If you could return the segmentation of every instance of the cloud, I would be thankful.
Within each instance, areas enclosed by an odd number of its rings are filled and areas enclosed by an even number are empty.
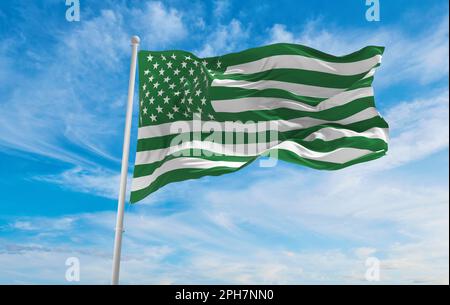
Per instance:
[[[229,24],[224,25],[222,24],[218,25],[216,30],[210,33],[203,46],[196,53],[201,57],[207,57],[225,54],[234,51],[238,49],[245,49],[246,41],[250,34],[250,30],[242,25],[240,21],[236,19],[232,19]]]
[[[35,180],[42,181],[55,184],[67,189],[68,189],[78,192],[87,193],[111,199],[117,199],[120,179],[120,174],[109,170],[98,168],[87,170],[80,167],[76,167],[60,173],[52,175],[38,176],[34,177]],[[127,186],[129,189],[129,182]],[[128,180],[132,178],[130,176]]]
[[[226,15],[230,9],[231,5],[230,1],[228,0],[215,0],[214,3],[214,5],[213,14],[215,18],[220,18],[224,17],[225,13]]]
[[[133,29],[142,35],[143,43],[153,49],[160,47],[165,47],[169,44],[185,38],[189,32],[183,21],[183,17],[181,12],[174,8],[169,8],[160,2],[149,2],[144,5],[144,9],[132,9],[130,18],[134,21]]]
[[[444,182],[441,186],[431,186],[406,179],[386,178],[382,180],[376,175],[367,176],[355,181],[349,172],[318,176],[313,172],[295,171],[288,166],[272,169],[270,177],[261,176],[248,182],[246,186],[236,189],[228,184],[236,178],[229,177],[222,187],[213,182],[196,183],[196,196],[184,196],[183,208],[171,207],[171,201],[161,200],[152,204],[128,207],[126,212],[122,272],[123,283],[219,283],[261,284],[318,283],[365,283],[365,260],[371,255],[381,260],[381,283],[448,283],[448,189]],[[8,246],[0,249],[1,266],[12,266],[20,261],[20,268],[4,267],[0,281],[5,282],[10,278],[31,283],[63,283],[64,260],[71,256],[79,257],[82,263],[82,283],[105,283],[109,281],[111,264],[111,247],[115,217],[115,212],[99,212],[66,216],[62,218],[36,218],[14,219],[8,227],[23,233],[11,241],[1,243]],[[54,242],[55,236],[40,234],[44,226],[61,237],[70,237],[70,241]],[[40,258],[40,268],[47,270],[46,274],[29,272],[38,264],[34,258]]]
[[[187,31],[179,11],[164,5],[160,2],[149,2],[140,9],[118,6],[100,11],[97,16],[85,19],[76,27],[64,33],[55,31],[56,43],[51,49],[38,46],[34,49],[33,58],[41,58],[40,63],[44,68],[29,74],[18,74],[12,68],[10,57],[19,56],[2,48],[0,51],[3,56],[0,65],[7,70],[0,73],[16,80],[9,94],[5,94],[0,104],[0,110],[3,114],[0,119],[0,146],[48,157],[79,166],[96,166],[101,162],[119,163],[121,149],[116,143],[123,129],[123,122],[127,89],[128,66],[130,30],[133,26],[144,34],[145,41],[151,41],[152,47],[163,47],[186,36]],[[132,27],[128,23],[129,18],[133,20]]]
[[[388,157],[334,173],[314,171],[282,164],[277,168],[253,170],[249,168],[234,174],[178,183],[158,191],[141,204],[127,207],[123,255],[122,278],[125,283],[363,283],[367,256],[377,256],[381,261],[382,283],[448,283],[448,180],[437,182],[425,177],[411,177],[408,172],[395,170],[448,149],[448,89],[430,89],[427,93],[385,109],[392,133],[391,147]],[[30,56],[46,68],[29,75],[12,70],[12,57],[1,47],[0,81],[7,75],[14,80],[15,87],[0,103],[0,145],[5,148],[26,151],[70,163],[73,167],[61,173],[35,177],[74,190],[113,199],[117,198],[118,173],[110,168],[118,165],[121,149],[117,142],[121,137],[128,70],[129,32],[138,32],[152,47],[166,47],[189,36],[184,11],[151,1],[140,10],[125,8],[104,10],[64,35],[59,34],[54,53],[38,48]],[[65,259],[70,256],[79,257],[82,265],[82,283],[109,283],[115,212],[98,212],[57,217],[28,217],[2,218],[0,250],[1,283],[64,283]],[[268,42],[285,41],[304,43],[328,52],[342,54],[354,51],[356,46],[389,42],[380,78],[387,83],[410,81],[414,85],[433,84],[448,76],[448,16],[431,25],[431,29],[413,37],[398,29],[382,29],[377,33],[325,27],[318,21],[310,22],[301,33],[292,33],[282,24],[272,26]],[[251,36],[250,28],[235,18],[228,23],[220,21],[208,34],[207,41],[198,48],[203,57],[245,49]],[[136,25],[128,25],[129,16],[135,17]],[[225,14],[223,7],[216,13]]]
[[[269,30],[269,37],[265,43],[287,42],[303,44],[332,54],[341,55],[348,54],[368,45],[380,45],[386,47],[383,59],[383,68],[377,76],[383,85],[391,84],[403,81],[417,81],[421,84],[428,84],[448,77],[449,56],[448,37],[449,15],[435,17],[433,21],[428,28],[419,33],[412,35],[406,33],[398,26],[382,27],[376,31],[366,31],[359,29],[346,29],[335,26],[327,26],[327,23],[320,19],[309,21],[301,32],[297,33],[288,30],[284,24],[275,24]]]

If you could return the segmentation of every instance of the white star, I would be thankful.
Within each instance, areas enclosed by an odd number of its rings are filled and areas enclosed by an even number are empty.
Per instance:
[[[144,101],[142,99],[140,102],[141,107],[143,105]]]
[[[180,91],[176,91],[174,94],[175,96],[179,96],[180,95]]]
[[[198,66],[198,62],[194,60],[193,63],[196,67]]]
[[[148,91],[145,93],[145,97],[148,97],[150,93]]]
[[[164,110],[158,105],[156,109],[158,113],[160,113]]]
[[[164,82],[168,83],[170,80],[170,76],[169,78],[168,76],[164,78]]]
[[[143,113],[146,114],[147,114],[148,110],[146,107],[144,108],[143,109]]]
[[[198,90],[196,90],[195,95],[196,96],[200,96],[200,95],[202,92],[200,89]]]
[[[203,59],[202,64],[206,67],[208,63],[206,62],[208,61],[204,60]]]
[[[221,68],[221,64],[222,64],[219,60],[217,63],[217,68]]]
[[[201,104],[204,105],[206,104],[206,99],[204,96],[201,100]]]
[[[184,91],[186,96],[187,95],[191,92],[189,91],[191,90],[187,89]]]
[[[169,88],[173,90],[175,88],[175,84],[173,83],[169,85]]]
[[[145,83],[142,88],[143,88],[144,92],[146,89],[147,85]]]
[[[159,64],[157,62],[153,64],[153,68],[156,69],[158,68]]]
[[[162,90],[158,91],[158,96],[162,96],[164,92],[165,91]]]
[[[171,69],[172,69],[172,62],[168,62],[167,65],[168,68]]]
[[[183,114],[185,117],[188,117],[189,114],[185,111]]]
[[[175,70],[174,71],[174,75],[178,75],[180,72],[181,71],[177,69]]]
[[[192,68],[190,68],[189,73],[191,75],[193,75],[194,71]]]
[[[162,60],[164,60],[165,62],[166,58],[162,53],[161,56]]]
[[[174,54],[173,53],[170,57],[174,60],[176,60],[176,55]]]
[[[179,109],[176,105],[172,108],[174,112],[178,112],[179,110]]]
[[[170,99],[167,95],[164,99],[164,103],[166,104],[169,103]]]
[[[190,96],[188,99],[189,104],[192,104],[193,100]]]
[[[153,114],[152,115],[151,113],[150,118],[153,122],[156,121],[157,117]]]
[[[150,53],[147,57],[147,58],[148,61],[152,61],[153,59],[153,57]]]
[[[155,89],[159,87],[159,82],[157,82],[153,84],[153,86]]]
[[[167,113],[167,115],[169,118],[170,119],[174,119],[174,117],[173,113]]]
[[[162,75],[163,75],[165,71],[163,71],[165,70],[161,68],[159,72],[161,76]]]
[[[198,114],[199,112],[201,114],[202,113],[202,109],[199,107],[197,107]]]
[[[183,97],[180,102],[184,104],[186,99]]]
[[[148,75],[150,73],[150,69],[149,71],[148,69],[144,71],[144,75]]]
[[[186,61],[187,60],[191,60],[192,58],[189,56],[185,56]]]
[[[187,67],[187,63],[186,62],[182,62],[182,64],[181,62],[182,68],[186,68]]]
[[[180,79],[180,83],[183,83],[185,79],[185,78],[183,75]]]
[[[152,76],[149,77],[149,82],[152,82],[154,78],[153,74]]]
[[[212,120],[214,120],[214,116],[211,114],[209,114],[208,117]]]
[[[152,103],[153,105],[155,98],[154,97],[151,97],[149,101],[151,105]]]

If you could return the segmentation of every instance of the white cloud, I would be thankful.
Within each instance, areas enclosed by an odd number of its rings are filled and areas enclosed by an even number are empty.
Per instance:
[[[214,3],[214,5],[213,14],[215,18],[222,18],[229,10],[231,6],[231,4],[229,0],[215,0]]]
[[[365,283],[365,261],[368,256],[378,257],[381,262],[381,283],[448,283],[448,188],[444,186],[421,186],[413,181],[393,179],[380,180],[377,174],[365,177],[350,187],[341,188],[338,182],[351,179],[351,174],[343,171],[329,177],[318,177],[312,172],[286,175],[284,168],[272,170],[271,177],[250,181],[243,189],[222,188],[212,183],[197,188],[196,196],[185,197],[182,209],[172,209],[161,201],[151,206],[130,206],[126,212],[122,271],[121,276],[123,283],[257,283],[262,284],[301,283]],[[20,268],[7,267],[2,270],[1,282],[11,278],[27,282],[60,283],[65,281],[61,276],[65,257],[78,256],[82,263],[82,283],[105,283],[109,282],[111,263],[111,249],[115,216],[114,212],[99,212],[63,217],[71,222],[58,219],[31,218],[15,220],[10,227],[35,234],[25,239],[3,244],[7,247],[0,250],[0,263],[4,266],[13,266],[20,263]],[[38,233],[42,227],[57,228],[58,236],[71,236],[71,242],[54,244],[51,237]],[[35,268],[39,258],[40,269],[47,270],[45,274],[29,272]]]
[[[285,283],[321,283],[364,282],[365,258],[370,255],[378,256],[382,263],[382,283],[448,283],[448,258],[449,202],[447,181],[440,183],[414,179],[405,172],[393,173],[396,168],[427,157],[448,148],[448,90],[440,90],[398,105],[386,111],[392,134],[390,155],[382,159],[334,173],[316,172],[283,166],[271,169],[270,177],[266,177],[267,171],[247,172],[245,182],[237,181],[239,173],[225,176],[222,185],[214,184],[214,178],[176,184],[159,191],[148,198],[147,204],[127,207],[122,278],[127,283]],[[97,159],[117,161],[120,151],[116,144],[123,127],[123,110],[119,107],[125,90],[114,88],[123,80],[114,78],[128,69],[129,34],[122,14],[132,14],[140,28],[147,30],[145,40],[163,46],[187,36],[182,12],[152,1],[141,11],[126,9],[120,13],[104,10],[101,15],[85,22],[75,31],[62,38],[53,62],[49,63],[47,71],[22,80],[25,85],[16,89],[0,107],[0,145],[35,153],[72,163],[75,167],[62,173],[37,178],[79,191],[116,199],[119,174],[96,164]],[[115,213],[100,212],[55,218],[32,217],[12,220],[0,229],[21,233],[13,240],[3,237],[0,249],[1,281],[64,283],[65,258],[76,255],[82,262],[82,283],[109,283]],[[448,77],[448,16],[416,40],[397,30],[383,29],[376,33],[350,32],[342,29],[326,30],[312,22],[298,35],[288,31],[284,25],[275,25],[271,30],[271,41],[301,42],[326,51],[343,54],[354,50],[356,45],[391,42],[387,47],[383,71],[385,81],[410,80],[424,85]],[[245,48],[250,30],[234,18],[229,24],[219,25],[199,51],[203,57]],[[0,67],[11,67],[7,59],[0,59]],[[74,145],[76,149],[62,148],[63,144]],[[192,184],[197,189],[193,196]]]
[[[236,19],[232,19],[229,24],[223,25],[218,25],[216,30],[209,34],[209,36],[206,40],[206,42],[197,53],[199,57],[207,57],[225,54],[234,51],[244,49],[246,44],[246,41],[249,36],[250,31],[242,25],[240,21]]]
[[[79,192],[87,193],[112,199],[117,199],[120,179],[120,175],[117,173],[109,170],[98,168],[96,169],[86,170],[81,167],[76,167],[59,174],[33,177],[35,180],[47,182],[59,185],[59,186]],[[129,188],[129,184],[128,182],[127,188]]]
[[[428,29],[416,35],[412,36],[404,32],[398,27],[392,26],[373,31],[364,31],[357,29],[345,29],[334,26],[327,27],[327,23],[320,19],[311,21],[305,25],[304,30],[298,33],[290,32],[284,24],[276,24],[269,29],[269,37],[266,43],[286,42],[303,44],[336,55],[348,54],[368,45],[380,45],[386,47],[382,67],[378,75],[381,84],[387,85],[401,81],[417,81],[422,84],[428,84],[448,76],[449,56],[448,40],[449,36],[448,31],[449,19],[448,14],[431,23]]]
[[[131,18],[135,23],[133,26],[136,31],[142,34],[142,43],[152,49],[159,47],[164,47],[171,43],[182,39],[187,36],[188,31],[183,21],[182,13],[178,10],[173,8],[169,8],[160,2],[149,2],[144,5],[144,9],[131,9]]]

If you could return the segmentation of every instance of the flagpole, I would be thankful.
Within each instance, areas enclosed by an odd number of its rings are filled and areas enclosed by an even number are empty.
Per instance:
[[[122,239],[124,213],[126,188],[128,169],[131,128],[133,101],[135,80],[136,70],[137,52],[140,41],[139,36],[132,36],[131,41],[132,51],[128,92],[128,96],[126,116],[124,137],[122,158],[120,182],[117,216],[116,222],[114,247],[112,273],[112,284],[115,285],[119,284],[119,279],[120,263]]]

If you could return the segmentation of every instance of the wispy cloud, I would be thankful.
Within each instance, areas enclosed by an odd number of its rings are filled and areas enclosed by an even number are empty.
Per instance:
[[[364,283],[365,259],[374,255],[381,260],[382,283],[448,283],[449,198],[447,181],[437,182],[427,178],[410,176],[408,165],[435,157],[437,152],[448,151],[448,89],[440,82],[448,77],[448,14],[432,23],[429,29],[412,36],[396,26],[369,33],[359,29],[331,28],[319,20],[312,21],[299,34],[279,23],[269,27],[267,43],[281,41],[302,43],[335,54],[348,53],[368,44],[387,45],[385,60],[377,79],[381,79],[381,90],[388,90],[387,84],[409,84],[420,86],[427,91],[382,109],[391,127],[390,154],[379,160],[337,172],[319,172],[282,164],[269,170],[250,168],[234,174],[174,184],[155,193],[139,205],[127,206],[122,271],[122,280],[129,283]],[[123,128],[123,112],[128,72],[129,32],[141,34],[149,49],[168,47],[189,37],[191,26],[203,30],[202,43],[192,45],[201,56],[211,56],[239,50],[258,43],[250,25],[236,18],[226,20],[229,1],[216,1],[212,13],[217,17],[213,27],[200,15],[190,16],[182,9],[158,2],[148,2],[139,9],[120,6],[103,10],[65,33],[56,32],[57,41],[51,50],[37,48],[26,56],[39,68],[29,74],[14,70],[11,40],[4,40],[0,46],[0,80],[8,90],[0,102],[0,147],[40,155],[68,163],[72,167],[60,173],[41,175],[34,178],[72,190],[113,199],[117,198],[118,168]],[[109,283],[112,243],[115,215],[113,211],[50,217],[23,217],[2,219],[0,246],[1,282],[10,283],[13,278],[19,283],[63,283],[66,257],[80,257],[82,283]],[[132,17],[136,24],[126,22]]]
[[[232,19],[228,24],[219,24],[216,30],[209,34],[204,44],[197,53],[201,57],[206,57],[220,55],[228,53],[240,49],[244,49],[250,34],[250,30],[242,25],[240,21],[236,19]]]
[[[448,32],[449,18],[448,14],[442,17],[438,17],[431,23],[429,28],[416,35],[408,34],[398,26],[385,27],[375,32],[358,29],[345,29],[337,26],[329,27],[320,19],[309,21],[301,32],[294,32],[289,30],[285,24],[275,24],[269,30],[269,37],[266,43],[287,42],[304,44],[335,55],[343,55],[351,53],[358,49],[371,44],[385,46],[386,48],[381,69],[378,77],[383,85],[404,81],[414,81],[423,84],[428,84],[448,76],[449,57]]]

